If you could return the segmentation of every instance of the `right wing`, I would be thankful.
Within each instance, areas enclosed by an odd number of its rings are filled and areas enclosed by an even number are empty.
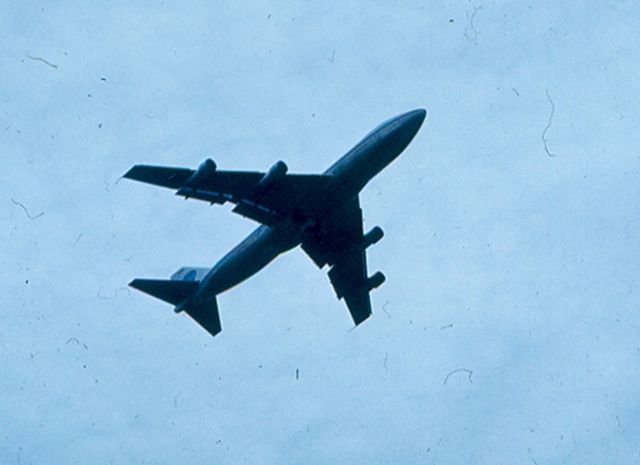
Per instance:
[[[322,218],[316,226],[309,229],[305,234],[302,244],[303,249],[320,268],[329,263],[331,267],[328,273],[331,283],[339,299],[344,299],[353,320],[357,326],[371,315],[370,291],[384,282],[384,276],[379,272],[369,278],[367,272],[365,237],[363,233],[362,213],[357,196],[341,209],[334,211]]]
[[[135,165],[123,177],[177,190],[176,195],[202,200],[211,203],[223,204],[228,201],[237,204],[233,211],[263,224],[272,225],[287,217],[296,217],[313,216],[323,205],[312,200],[321,198],[320,193],[326,189],[329,177],[324,175],[286,174],[287,166],[282,162],[278,162],[267,173],[243,171],[218,171],[212,160],[206,160],[197,170],[145,165]]]
[[[372,313],[371,309],[370,290],[368,282],[367,273],[366,256],[364,251],[353,248],[348,251],[345,251],[340,259],[330,270],[328,274],[335,291],[338,299],[344,299],[355,325],[359,324],[368,318]]]

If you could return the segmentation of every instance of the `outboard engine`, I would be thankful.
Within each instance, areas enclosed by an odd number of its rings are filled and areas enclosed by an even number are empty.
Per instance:
[[[274,183],[284,177],[288,170],[287,165],[282,161],[278,161],[268,170],[258,183],[258,189],[266,189]]]
[[[367,286],[369,291],[370,291],[378,287],[383,284],[386,279],[385,275],[382,272],[378,271],[367,279]]]
[[[363,236],[363,240],[362,244],[364,249],[365,249],[374,244],[380,241],[384,235],[383,229],[378,226],[376,226],[373,228]]]
[[[196,186],[200,184],[205,181],[213,175],[217,169],[215,162],[210,158],[202,162],[192,176],[187,180],[186,184],[190,186]]]

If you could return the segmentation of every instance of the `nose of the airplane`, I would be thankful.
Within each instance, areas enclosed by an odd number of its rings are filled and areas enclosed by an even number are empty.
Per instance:
[[[417,109],[408,112],[403,115],[401,119],[405,120],[404,125],[413,128],[417,132],[420,128],[424,121],[426,117],[426,109]]]
[[[388,160],[387,164],[394,159],[406,148],[416,135],[424,121],[426,116],[426,111],[423,109],[416,109],[400,115],[389,121],[382,129],[383,134],[379,141],[384,147],[384,151]]]
[[[412,140],[422,125],[426,117],[426,110],[422,109],[416,109],[403,114],[396,118],[397,123],[393,132],[397,142],[406,145]]]

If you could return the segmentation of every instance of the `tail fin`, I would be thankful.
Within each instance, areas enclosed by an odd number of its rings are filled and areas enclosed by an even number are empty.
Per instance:
[[[217,335],[221,330],[221,326],[216,299],[212,297],[205,302],[190,302],[189,299],[196,291],[200,285],[200,281],[155,280],[157,279],[134,279],[129,285],[139,290],[176,306],[177,311],[183,310],[207,331],[213,336]]]
[[[172,280],[189,281],[199,281],[203,279],[210,270],[209,268],[197,267],[182,267],[173,274],[170,279]]]

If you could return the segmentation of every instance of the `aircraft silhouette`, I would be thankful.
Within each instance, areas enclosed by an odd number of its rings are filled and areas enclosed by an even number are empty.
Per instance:
[[[213,336],[222,331],[216,296],[245,280],[263,268],[280,254],[300,245],[318,267],[330,266],[328,274],[338,298],[344,299],[356,326],[371,315],[370,291],[386,281],[381,271],[367,277],[366,248],[383,238],[383,230],[377,226],[364,234],[358,194],[369,181],[403,152],[419,130],[426,116],[426,110],[417,109],[389,119],[374,129],[360,142],[322,174],[287,174],[287,164],[280,160],[266,172],[221,171],[211,159],[205,160],[196,170],[135,164],[123,177],[177,190],[176,195],[218,204],[229,202],[235,204],[233,211],[258,222],[260,226],[211,268],[182,267],[169,280],[135,279],[128,285],[174,305],[176,313],[184,311]]]

